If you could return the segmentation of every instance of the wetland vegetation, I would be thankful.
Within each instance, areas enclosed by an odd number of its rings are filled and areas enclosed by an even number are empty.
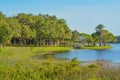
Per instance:
[[[61,48],[64,50],[69,50],[69,48],[65,48],[63,47],[59,48],[59,47],[55,48],[55,47],[52,48],[47,48],[47,47],[43,49],[38,47],[6,47],[6,50],[1,52],[0,53],[0,79],[3,80],[119,80],[120,78],[119,74],[120,72],[120,68],[118,67],[107,67],[95,64],[86,65],[84,66],[80,64],[82,63],[75,58],[71,60],[55,58],[52,56],[47,54],[52,54],[48,52],[49,49],[52,51],[59,51],[60,48],[61,51]]]
[[[119,80],[120,78],[119,74],[120,72],[120,68],[118,67],[110,67],[102,66],[98,64],[82,65],[80,61],[76,58],[71,59],[65,59],[67,58],[62,59],[54,57],[55,56],[52,55],[57,53],[71,50],[72,48],[81,47],[87,49],[107,49],[111,48],[111,46],[107,46],[107,43],[111,43],[109,42],[115,43],[119,42],[119,37],[114,36],[111,32],[105,29],[103,24],[99,24],[95,29],[95,30],[96,31],[91,34],[81,33],[76,30],[72,31],[68,26],[66,21],[63,19],[58,19],[55,15],[51,16],[47,14],[42,14],[36,15],[30,14],[20,13],[15,16],[10,17],[6,17],[1,11],[0,14],[0,80]]]

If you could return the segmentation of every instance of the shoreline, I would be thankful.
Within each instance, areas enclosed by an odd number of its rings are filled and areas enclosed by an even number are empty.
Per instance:
[[[83,49],[96,50],[104,50],[114,48],[111,46],[100,46],[90,47],[92,46],[88,47],[90,46],[86,46],[84,47],[74,48],[77,49]]]
[[[98,65],[102,67],[112,67],[110,68],[115,67],[120,67],[120,62],[113,62],[105,60],[94,60],[92,61],[82,61],[82,65],[86,66],[89,65],[94,64]]]

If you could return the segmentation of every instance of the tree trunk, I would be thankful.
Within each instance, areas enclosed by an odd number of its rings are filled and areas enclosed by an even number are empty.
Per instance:
[[[38,40],[37,39],[33,39],[32,42],[34,46],[38,46],[37,45]]]
[[[42,39],[42,42],[41,42],[44,47],[45,45],[45,39]]]
[[[2,43],[0,43],[0,50],[4,49],[3,48]]]
[[[39,47],[41,44],[41,39],[39,39]]]
[[[59,38],[56,42],[56,45],[59,46],[60,46],[60,42]]]
[[[102,46],[102,43],[100,41],[99,45]]]
[[[16,41],[14,39],[13,41],[13,45],[16,45]]]
[[[22,38],[18,39],[20,40],[20,46],[23,46],[23,39]]]
[[[39,46],[42,47],[42,40],[43,39],[39,38]]]
[[[106,44],[107,43],[103,42],[103,45],[106,46]]]
[[[26,46],[26,39],[22,40],[24,41],[24,46]]]
[[[93,42],[93,46],[96,46],[96,44],[97,43]]]

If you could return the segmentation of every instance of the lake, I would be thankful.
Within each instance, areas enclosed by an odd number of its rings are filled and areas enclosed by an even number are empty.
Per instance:
[[[54,56],[58,58],[63,58],[72,59],[76,57],[77,57],[77,59],[84,62],[85,61],[93,61],[100,60],[112,62],[116,63],[120,63],[120,44],[109,44],[114,47],[112,49],[104,50],[94,50],[80,49],[74,49],[70,51],[61,53],[59,54],[55,54]]]

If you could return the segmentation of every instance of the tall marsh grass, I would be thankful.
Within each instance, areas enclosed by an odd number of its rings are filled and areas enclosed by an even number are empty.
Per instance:
[[[66,48],[62,47],[64,48],[54,47],[49,47],[45,48],[45,46],[43,49],[38,47],[9,47],[4,51],[0,52],[0,80],[120,80],[120,69],[119,67],[115,68],[100,67],[99,65],[94,64],[83,66],[81,66],[81,63],[75,58],[71,60],[57,59],[49,55],[43,57],[43,55],[48,54],[49,51],[59,51],[62,49],[63,50],[69,50],[69,48],[64,49]],[[35,56],[39,56],[39,58],[32,58]]]

